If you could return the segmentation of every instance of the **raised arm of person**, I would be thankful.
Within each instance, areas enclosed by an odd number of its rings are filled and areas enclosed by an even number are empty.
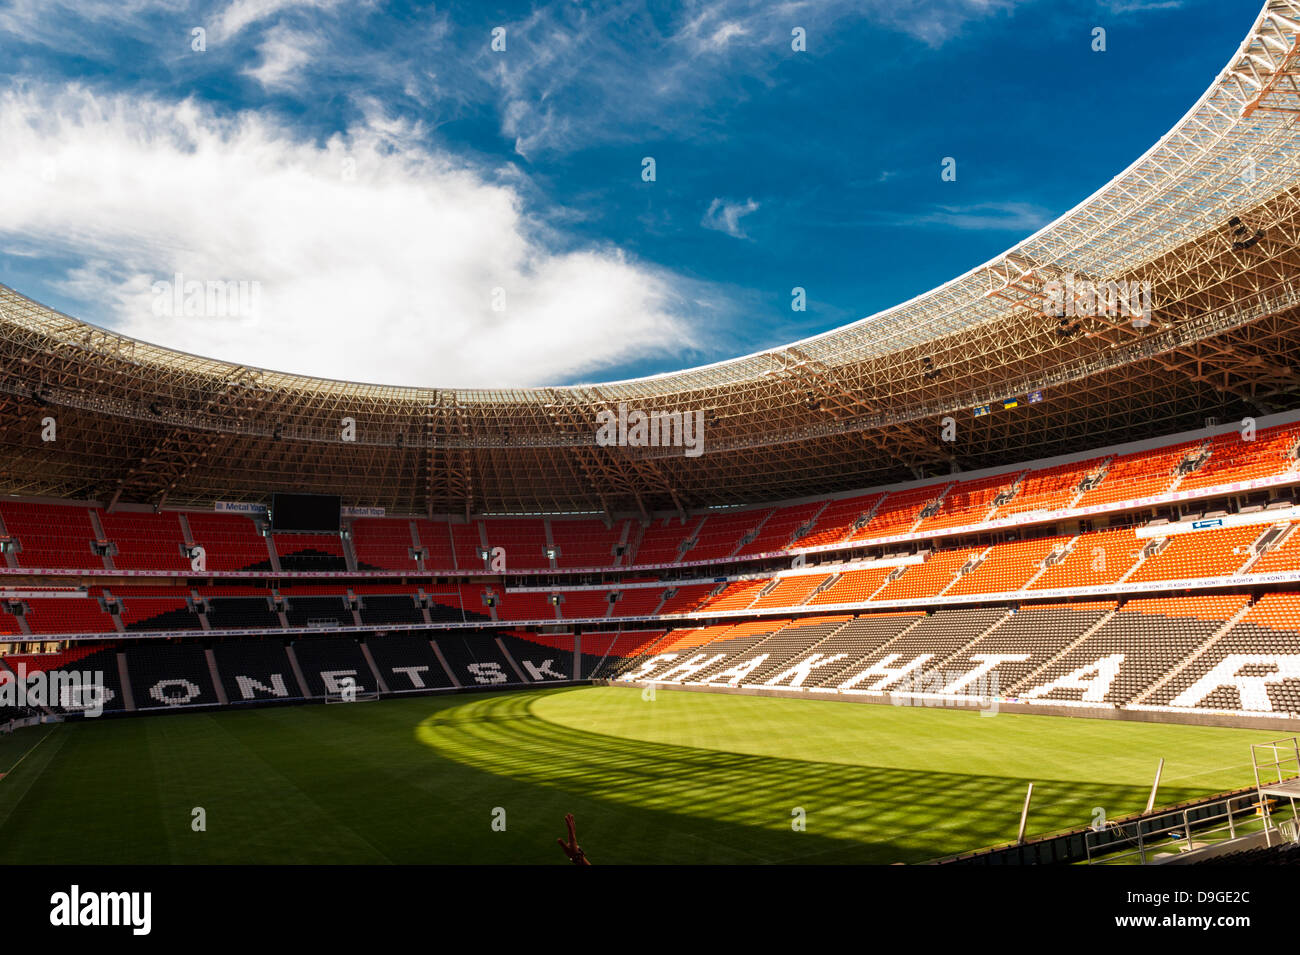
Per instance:
[[[577,842],[574,815],[570,813],[565,816],[568,833],[568,839],[567,843],[563,838],[557,838],[557,842],[571,862],[576,865],[592,865]]]

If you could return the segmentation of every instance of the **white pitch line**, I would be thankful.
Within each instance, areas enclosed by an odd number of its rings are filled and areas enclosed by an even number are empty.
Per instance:
[[[0,773],[0,782],[6,777],[12,775],[17,769],[19,765],[47,739],[52,736],[56,729],[52,729],[44,735],[15,762],[6,773]],[[56,728],[60,724],[55,724]]]

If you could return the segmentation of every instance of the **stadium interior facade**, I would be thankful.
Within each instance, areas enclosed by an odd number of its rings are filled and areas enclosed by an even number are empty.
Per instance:
[[[875,701],[981,702],[1055,713],[1293,728],[1300,717],[1300,297],[1300,87],[1296,87],[1300,3],[1272,1],[1218,80],[1165,138],[1095,195],[1001,257],[901,306],[811,340],[706,367],[614,384],[501,391],[414,389],[312,379],[181,354],[89,326],[0,286],[0,639],[0,672],[101,671],[108,712],[302,702],[356,692],[408,694],[600,680]],[[598,415],[621,405],[646,413],[701,413],[703,453],[693,458],[675,446],[599,446],[594,437]],[[336,527],[289,531],[272,525],[272,494],[334,495],[343,508]],[[80,696],[0,712],[0,719],[85,710]]]

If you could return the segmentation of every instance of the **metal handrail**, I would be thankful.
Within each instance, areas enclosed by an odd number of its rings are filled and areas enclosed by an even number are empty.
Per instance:
[[[1256,811],[1260,803],[1256,792],[1233,796],[1208,804],[1135,820],[1135,832],[1109,841],[1103,845],[1096,844],[1101,833],[1117,831],[1123,833],[1127,827],[1119,824],[1085,834],[1085,846],[1088,856],[1088,864],[1119,864],[1137,857],[1142,865],[1148,864],[1148,854],[1157,848],[1149,844],[1155,840],[1175,834],[1181,835],[1182,852],[1189,852],[1194,848],[1193,831],[1199,836],[1208,836],[1227,830],[1229,840],[1237,837],[1237,816]],[[1137,847],[1123,851],[1114,852],[1114,845],[1126,843]],[[1169,819],[1175,821],[1162,825],[1156,824]],[[1168,847],[1171,843],[1163,842],[1161,848]]]

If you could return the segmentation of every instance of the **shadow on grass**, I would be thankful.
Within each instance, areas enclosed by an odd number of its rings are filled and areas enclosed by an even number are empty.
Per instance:
[[[549,723],[535,703],[560,691],[554,689],[388,701],[360,706],[275,708],[70,725],[0,783],[0,863],[564,863],[556,844],[565,811],[577,814],[581,839],[596,863],[914,862],[1013,838],[1027,780],[1016,776],[929,772],[744,754],[626,738]],[[1095,805],[1114,816],[1144,804],[1146,788],[1037,779],[1031,831],[1086,824]],[[191,810],[198,805],[207,809],[208,831],[191,831]],[[508,811],[508,828],[499,832],[489,825],[497,807]],[[792,809],[806,812],[806,831],[792,831]],[[1185,791],[1169,789],[1161,798],[1177,800]]]
[[[847,765],[706,750],[586,732],[544,721],[533,712],[533,704],[546,693],[523,692],[473,699],[434,714],[420,724],[416,737],[442,757],[490,774],[591,799],[613,816],[631,809],[653,811],[677,838],[662,858],[646,858],[632,836],[604,845],[605,861],[707,861],[913,862],[1013,839],[1028,779]],[[1093,807],[1140,807],[1145,794],[1140,787],[1035,780],[1035,831],[1087,824]],[[795,809],[806,814],[806,832],[792,831]]]

